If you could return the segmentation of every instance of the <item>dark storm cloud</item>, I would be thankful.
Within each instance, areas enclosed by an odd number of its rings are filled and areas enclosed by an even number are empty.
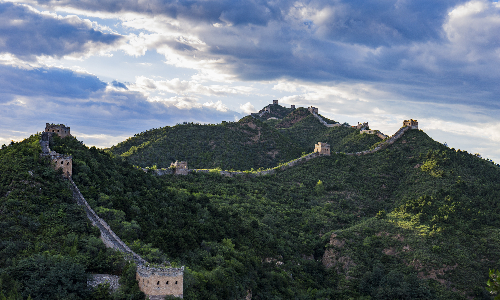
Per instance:
[[[500,47],[499,34],[500,6],[490,1],[443,0],[438,2],[427,0],[363,0],[257,1],[253,0],[233,1],[117,1],[84,0],[80,1],[38,0],[39,4],[61,7],[65,6],[89,11],[116,13],[117,18],[122,12],[136,12],[151,17],[162,15],[179,20],[178,35],[194,35],[203,42],[198,44],[179,40],[160,39],[151,47],[159,49],[163,46],[170,50],[163,52],[167,58],[173,52],[187,60],[204,62],[217,61],[224,62],[212,66],[221,73],[231,75],[243,80],[297,79],[314,82],[368,82],[378,84],[392,84],[390,89],[413,99],[423,98],[447,102],[460,101],[467,103],[470,97],[480,97],[480,105],[492,105],[499,90],[497,82],[500,78]],[[451,14],[458,7],[461,13]]]
[[[28,70],[4,65],[0,65],[0,93],[7,94],[11,94],[27,96],[47,96],[54,97],[85,98],[89,97],[94,92],[105,89],[106,85],[96,77],[92,75],[76,73],[72,71],[56,68],[43,68]]]
[[[24,59],[32,59],[36,56],[43,55],[58,57],[74,53],[82,53],[92,48],[115,43],[122,37],[118,35],[102,33],[93,29],[89,23],[83,21],[76,17],[60,18],[45,14],[41,14],[33,10],[26,6],[9,3],[0,3],[0,53],[7,52]]]
[[[145,2],[136,0],[120,0],[112,1],[90,0],[73,1],[63,0],[38,0],[37,3],[41,5],[66,6],[91,11],[118,13],[123,12],[135,12],[153,15],[164,15],[173,18],[179,18],[192,20],[194,22],[208,22],[210,23],[223,21],[238,25],[254,24],[255,25],[266,25],[269,20],[275,20],[280,18],[282,7],[286,5],[284,1],[273,2],[253,0],[236,1],[232,0],[218,1],[189,1],[191,0],[170,1],[154,0]]]

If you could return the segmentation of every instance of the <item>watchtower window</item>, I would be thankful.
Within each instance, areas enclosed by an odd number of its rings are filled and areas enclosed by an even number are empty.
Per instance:
[[[175,281],[175,285],[176,284],[179,282]]]
[[[69,162],[67,162],[67,165],[69,165]]]
[[[158,280],[157,284],[158,286],[160,282]]]
[[[169,281],[167,281],[166,283],[168,286],[169,282]]]
[[[64,164],[63,160],[62,162],[61,160],[61,164]]]

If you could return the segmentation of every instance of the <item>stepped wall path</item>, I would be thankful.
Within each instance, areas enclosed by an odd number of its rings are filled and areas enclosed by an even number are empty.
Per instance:
[[[101,238],[106,246],[117,250],[123,253],[130,255],[132,258],[138,265],[146,264],[148,263],[126,245],[111,229],[107,223],[96,214],[87,202],[74,182],[71,178],[68,179],[71,184],[71,189],[73,193],[73,197],[79,205],[83,206],[88,218],[92,223],[92,225],[98,227],[101,233]]]

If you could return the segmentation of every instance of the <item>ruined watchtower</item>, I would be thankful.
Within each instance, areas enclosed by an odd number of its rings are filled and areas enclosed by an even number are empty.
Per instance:
[[[318,108],[311,106],[308,108],[308,111],[314,114],[318,114]]]
[[[174,169],[174,174],[177,175],[187,175],[189,172],[188,168],[187,163],[186,161],[177,161],[173,163],[172,162],[170,168]]]
[[[65,125],[61,124],[54,124],[46,123],[45,133],[46,132],[50,132],[59,135],[59,137],[63,138],[67,136],[71,136],[70,131],[70,127],[66,127]]]
[[[417,120],[409,119],[411,120],[404,120],[403,125],[403,127],[411,127],[411,129],[418,129],[418,124]]]
[[[291,105],[291,109],[296,109],[296,106],[295,105]]]
[[[318,142],[315,146],[314,152],[318,152],[320,154],[330,156],[330,145],[326,143],[320,142]]]
[[[50,150],[49,144],[50,142],[50,136],[54,133],[45,131],[43,132],[41,137],[40,144],[42,148],[41,157],[49,157],[54,165],[54,169],[59,170],[57,169],[62,169],[64,177],[69,178],[72,176],[72,156],[60,154]]]
[[[158,300],[163,299],[167,295],[174,295],[172,296],[183,298],[183,277],[184,267],[179,268],[163,267],[151,267],[142,265],[138,265],[137,268],[136,278],[139,284],[140,290],[146,294],[151,300]]]

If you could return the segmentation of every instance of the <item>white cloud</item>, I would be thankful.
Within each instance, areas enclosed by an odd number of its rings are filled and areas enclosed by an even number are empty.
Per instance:
[[[221,112],[227,112],[228,110],[227,106],[225,106],[220,100],[214,103],[213,101],[209,102],[205,102],[203,105],[204,107],[214,109]]]
[[[247,103],[240,105],[240,109],[246,114],[255,113],[257,111],[253,105],[252,106],[251,102],[247,102]]]

